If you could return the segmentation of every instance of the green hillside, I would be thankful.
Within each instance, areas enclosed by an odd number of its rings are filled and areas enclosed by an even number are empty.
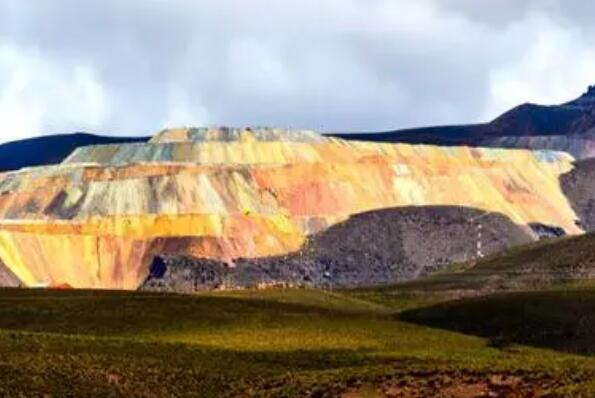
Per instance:
[[[141,293],[7,289],[0,292],[0,396],[128,396],[151,397],[176,396],[346,396],[444,396],[461,397],[480,392],[494,396],[515,396],[551,393],[568,396],[589,396],[594,392],[595,360],[590,357],[514,344],[504,349],[494,346],[489,339],[418,325],[415,321],[399,319],[399,312],[431,306],[445,297],[396,296],[378,291],[371,301],[361,292],[330,292],[310,290],[276,290],[225,292],[191,296]]]

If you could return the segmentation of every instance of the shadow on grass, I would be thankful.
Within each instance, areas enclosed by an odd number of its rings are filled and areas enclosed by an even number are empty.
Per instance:
[[[399,320],[426,326],[460,332],[487,338],[489,344],[495,347],[502,347],[514,343],[555,350],[564,352],[591,356],[595,354],[595,290],[574,290],[567,291],[508,293],[469,299],[464,299],[406,311],[398,315]]]

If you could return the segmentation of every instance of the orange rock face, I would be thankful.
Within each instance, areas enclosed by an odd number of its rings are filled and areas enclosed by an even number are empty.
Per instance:
[[[166,129],[147,143],[81,147],[60,165],[26,169],[0,175],[0,259],[25,285],[134,289],[145,279],[154,255],[183,254],[224,260],[232,264],[234,258],[276,255],[298,250],[308,235],[322,230],[357,213],[381,208],[416,205],[460,205],[502,213],[518,224],[536,222],[563,227],[569,234],[581,232],[574,222],[576,217],[560,189],[558,176],[572,168],[572,157],[562,153],[542,151],[454,148],[353,142],[324,138],[312,132],[269,129]]]

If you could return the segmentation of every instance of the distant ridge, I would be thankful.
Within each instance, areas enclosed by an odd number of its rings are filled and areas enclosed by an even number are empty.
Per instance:
[[[59,163],[75,149],[84,146],[116,143],[141,142],[148,140],[148,137],[113,137],[103,136],[85,133],[72,133],[74,134],[51,135],[43,136],[0,144],[0,171],[16,170],[25,167],[53,164]]]
[[[590,86],[585,93],[576,99],[559,105],[542,105],[527,103],[518,106],[504,113],[489,123],[425,127],[373,133],[335,133],[329,135],[349,140],[360,140],[382,142],[397,142],[415,144],[484,146],[493,147],[560,150],[569,152],[579,159],[595,157],[595,86]]]
[[[382,132],[357,132],[351,133],[339,132],[326,135],[350,140],[455,146],[461,145],[510,148],[549,149],[569,152],[578,159],[595,157],[595,84],[577,99],[558,105],[543,105],[527,103],[515,107],[488,123],[422,127]],[[150,137],[112,137],[79,132],[71,134],[50,135],[0,144],[0,171],[16,170],[25,167],[59,163],[77,148],[92,145],[148,141]]]

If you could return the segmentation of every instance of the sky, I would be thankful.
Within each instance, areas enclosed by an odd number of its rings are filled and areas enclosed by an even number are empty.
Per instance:
[[[595,1],[585,0],[195,0],[0,0],[0,142],[44,134],[83,131],[113,135],[149,135],[164,127],[217,125],[310,128],[325,132],[376,131],[419,126],[489,121],[508,108],[524,102],[555,104],[577,97],[595,80]]]

